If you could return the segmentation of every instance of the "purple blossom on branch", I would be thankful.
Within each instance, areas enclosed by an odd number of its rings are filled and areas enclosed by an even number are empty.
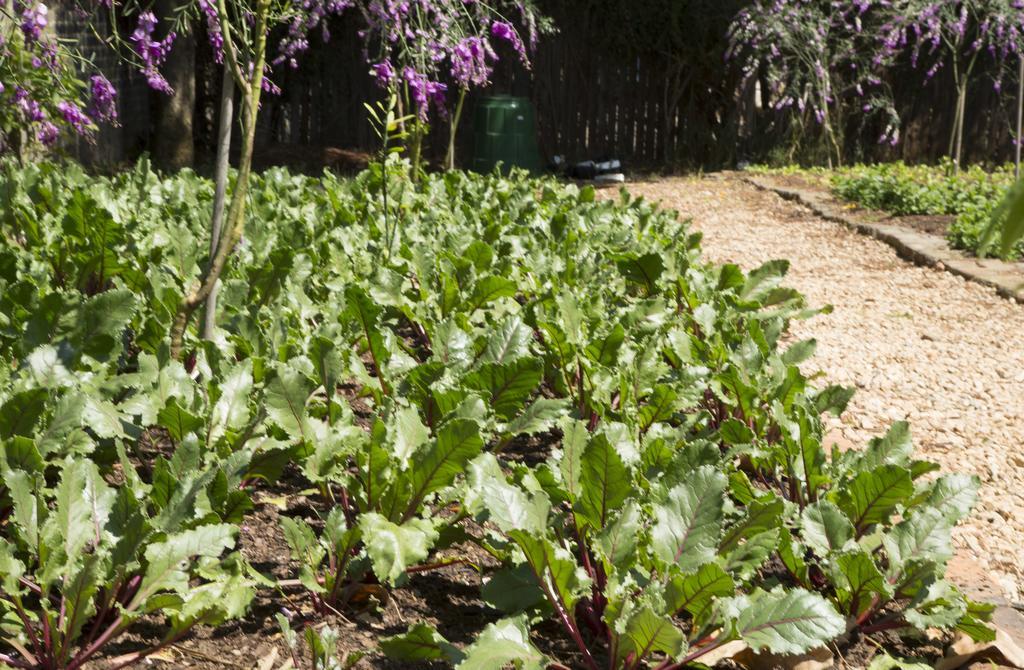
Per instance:
[[[37,133],[37,138],[40,143],[47,147],[53,146],[56,142],[60,133],[59,129],[52,123],[48,121],[42,123]]]
[[[112,122],[117,121],[117,109],[116,92],[112,84],[101,74],[90,77],[90,89],[91,101],[88,108],[88,114],[98,120]]]
[[[173,90],[158,69],[166,59],[176,38],[176,34],[172,31],[162,40],[158,41],[153,39],[153,33],[157,24],[157,20],[153,12],[144,12],[139,15],[137,27],[130,37],[135,46],[135,50],[143,64],[142,71],[150,87],[166,94],[173,94]]]
[[[22,20],[20,27],[25,39],[29,43],[38,42],[41,38],[42,32],[48,24],[48,9],[45,4],[39,3],[38,4],[25,6],[22,15]]]
[[[91,120],[81,109],[78,105],[72,102],[62,101],[57,104],[57,109],[60,111],[64,121],[80,135],[88,135],[92,124]]]
[[[402,84],[406,87],[419,118],[426,119],[432,106],[443,112],[449,87],[466,90],[487,85],[498,57],[494,44],[500,41],[509,43],[522,62],[528,66],[529,62],[526,44],[506,15],[516,11],[530,36],[531,45],[537,40],[538,20],[531,3],[514,0],[502,0],[486,3],[475,0],[368,0],[361,8],[368,27],[359,33],[366,44],[366,59],[379,86],[387,88]]]

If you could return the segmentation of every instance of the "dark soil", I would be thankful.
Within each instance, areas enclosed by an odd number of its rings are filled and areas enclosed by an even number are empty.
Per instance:
[[[254,508],[240,526],[238,548],[256,571],[279,584],[278,588],[259,588],[246,618],[216,627],[199,626],[181,641],[138,663],[134,667],[171,668],[285,670],[292,663],[299,670],[312,667],[301,636],[306,626],[337,631],[339,660],[352,659],[354,668],[389,670],[424,670],[448,667],[441,663],[398,663],[385,658],[378,650],[379,639],[405,632],[411,624],[423,622],[433,625],[448,640],[458,646],[467,646],[486,625],[503,616],[480,599],[480,587],[490,572],[499,566],[495,560],[471,541],[438,552],[432,561],[456,563],[410,575],[404,586],[386,591],[375,585],[364,605],[325,615],[317,613],[307,592],[297,582],[299,565],[293,561],[279,523],[282,516],[302,518],[315,527],[330,508],[323,497],[308,490],[309,484],[292,464],[274,485],[257,487],[253,495]],[[903,640],[891,633],[839,641],[834,668],[864,668],[881,647],[896,657],[936,659],[944,646],[930,641]],[[157,644],[165,632],[163,622],[155,617],[141,621],[106,651],[106,657],[87,664],[85,670],[109,670],[138,649]],[[579,650],[552,617],[533,628],[532,639],[541,651],[565,668],[584,668]],[[561,441],[561,432],[554,430],[538,435],[516,438],[504,446],[503,458],[533,465],[544,458]],[[165,433],[150,430],[139,443],[142,458],[171,457],[174,441]],[[357,422],[368,430],[372,411],[358,386],[344,383],[338,390],[355,412]],[[301,639],[294,660],[277,620],[276,616],[284,616]],[[762,569],[763,581],[787,582],[787,573],[777,560]],[[466,532],[479,537],[485,529],[470,523]],[[593,644],[592,653],[603,663],[601,644]],[[719,667],[740,667],[726,660]],[[454,512],[446,508],[438,513],[446,515]]]
[[[257,491],[254,496],[255,508],[242,523],[239,544],[242,553],[262,575],[288,584],[277,590],[259,589],[247,618],[217,627],[199,627],[183,640],[136,666],[162,669],[191,668],[198,670],[244,669],[279,670],[292,658],[274,615],[283,614],[300,635],[305,626],[330,627],[338,632],[339,659],[362,657],[354,668],[389,670],[433,670],[448,667],[440,663],[397,663],[386,658],[376,649],[379,639],[404,632],[416,622],[433,624],[445,638],[459,646],[467,645],[487,625],[502,616],[479,599],[479,588],[487,573],[498,565],[492,558],[471,542],[438,553],[438,561],[461,560],[466,562],[412,575],[405,586],[389,591],[384,602],[372,610],[342,612],[328,617],[315,614],[308,597],[300,586],[292,586],[299,567],[293,562],[279,525],[281,515],[313,518],[324,511],[318,496],[307,498],[301,490],[302,480],[296,471],[287,471],[278,485]],[[945,641],[905,640],[890,632],[843,641],[836,648],[834,669],[865,668],[881,647],[895,657],[933,659],[941,656]],[[533,639],[539,649],[567,669],[584,668],[578,651],[552,618],[533,628]],[[105,670],[138,648],[159,640],[163,632],[160,620],[142,621],[100,660],[86,665],[86,670]],[[297,670],[306,670],[311,664],[300,648]],[[739,668],[733,661],[724,661],[716,667]],[[547,434],[538,440],[541,445],[552,440]],[[479,534],[483,529],[470,527],[470,533]]]
[[[325,147],[318,149],[303,145],[280,143],[258,146],[254,152],[253,163],[254,169],[261,170],[277,166],[287,167],[293,171],[315,176],[319,176],[325,168],[344,175],[354,175],[366,168],[373,157],[365,152],[334,147]]]
[[[955,220],[955,216],[943,215],[921,215],[919,216],[904,216],[900,217],[890,216],[883,220],[884,222],[902,226],[912,228],[924,233],[937,236],[945,237],[949,227]]]
[[[437,561],[462,560],[466,562],[411,576],[405,586],[390,591],[376,610],[348,611],[326,617],[315,614],[303,587],[289,584],[277,590],[260,588],[246,619],[215,627],[199,627],[181,642],[139,664],[167,669],[183,667],[211,670],[225,668],[262,668],[259,663],[275,654],[277,659],[266,670],[278,670],[290,654],[274,615],[282,614],[290,620],[292,629],[300,634],[305,626],[331,627],[339,633],[339,657],[366,654],[355,668],[410,669],[448,667],[441,664],[394,663],[376,651],[378,639],[405,632],[410,624],[422,622],[433,624],[451,643],[467,645],[484,626],[502,617],[478,598],[483,571],[496,567],[496,562],[473,544],[467,543],[438,553]],[[281,515],[311,518],[323,511],[318,499],[301,495],[301,477],[287,471],[279,485],[255,492],[255,508],[240,527],[239,546],[246,559],[265,577],[276,580],[295,580],[299,567],[292,559],[278,522]],[[116,665],[117,659],[160,639],[164,629],[155,620],[142,623],[108,650],[106,658],[86,665],[87,670],[102,670]],[[299,668],[309,668],[308,659],[299,657]],[[548,649],[553,651],[560,641],[553,640]]]
[[[865,668],[870,665],[872,659],[883,649],[892,657],[901,659],[932,663],[944,654],[944,649],[951,640],[946,636],[935,640],[924,638],[918,639],[902,638],[893,631],[886,631],[869,637],[859,636],[845,645],[836,647],[833,651],[838,651],[834,668],[840,669],[855,668]]]

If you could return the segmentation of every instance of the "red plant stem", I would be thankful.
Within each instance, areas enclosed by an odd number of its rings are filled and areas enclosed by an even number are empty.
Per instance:
[[[354,525],[354,521],[352,514],[351,506],[348,494],[347,487],[341,487],[341,502],[346,521],[347,527],[350,528]]]
[[[56,657],[58,660],[57,666],[61,666],[66,659],[70,644],[70,640],[62,637]],[[56,625],[56,630],[62,630],[64,625],[64,621],[67,614],[67,602],[66,597],[62,594],[59,616]]]
[[[560,596],[556,596],[544,578],[545,569],[538,571],[531,561],[529,564],[545,596],[557,614],[561,622],[572,638],[583,655],[588,670],[600,670],[582,637],[578,628],[570,617]]]
[[[546,594],[559,616],[563,624],[567,629],[577,646],[583,654],[585,663],[590,670],[600,670],[599,667],[591,654],[578,628],[568,614],[563,602],[550,593],[550,589],[545,584],[545,590]]]
[[[0,653],[0,663],[3,663],[14,668],[25,669],[31,669],[32,667],[29,663],[17,660],[10,656]]]
[[[337,569],[334,573],[335,577],[333,586],[329,595],[329,599],[330,603],[336,603],[340,588],[344,580],[347,570],[348,565],[351,561],[352,554],[355,544],[348,544],[342,547],[342,551],[338,552],[338,558],[339,560]]]
[[[585,570],[592,581],[590,603],[585,604],[584,610],[587,616],[587,621],[594,633],[603,637],[607,637],[607,629],[602,622],[601,615],[606,605],[602,592],[606,581],[603,571],[598,570],[599,565],[594,563],[591,559],[589,550],[577,523],[574,512],[571,516],[579,550]]]
[[[94,623],[85,642],[87,644],[91,643],[99,632],[109,610],[110,604],[116,597],[117,593],[120,589],[121,585],[115,583],[115,588],[111,588],[112,594],[104,599],[102,606],[94,619]]]
[[[873,596],[872,603],[856,620],[856,624],[858,627],[863,625],[867,621],[875,614],[881,604],[877,594]]]
[[[55,661],[53,654],[53,643],[49,617],[45,609],[40,618],[43,629],[43,658],[47,659],[49,667],[54,667]]]
[[[123,615],[119,615],[111,625],[91,644],[86,648],[78,653],[67,666],[66,670],[77,670],[100,649],[114,637],[121,632],[120,629],[123,623]]]
[[[577,524],[575,511],[569,516],[571,516],[581,558],[588,576],[596,583],[597,575],[593,565],[590,559],[589,552],[585,542]]]
[[[579,412],[581,419],[584,415],[585,405],[585,395],[582,362],[577,358],[577,372],[576,377],[579,408]]]
[[[37,656],[43,657],[45,654],[45,650],[40,643],[38,638],[25,611],[22,607],[19,601],[14,598],[8,598],[9,602],[13,603],[17,614],[21,620],[25,629],[29,639]]]

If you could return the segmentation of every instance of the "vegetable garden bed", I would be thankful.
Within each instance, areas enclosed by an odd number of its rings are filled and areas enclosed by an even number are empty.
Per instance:
[[[176,665],[342,667],[362,661],[378,667],[456,664],[461,667],[681,668],[723,654],[851,653],[880,638],[891,652],[936,656],[956,630],[984,641],[992,607],[971,602],[943,577],[953,527],[974,505],[979,481],[915,458],[906,425],[898,422],[855,451],[826,450],[821,415],[842,412],[853,392],[840,386],[815,387],[800,371],[814,344],[784,340],[790,323],[820,313],[783,282],[789,264],[774,260],[750,271],[701,261],[698,235],[674,214],[636,199],[596,203],[593,191],[539,181],[447,174],[411,184],[398,164],[345,181],[268,171],[253,184],[247,236],[223,277],[218,328],[206,342],[189,333],[182,362],[170,357],[167,337],[179,298],[199,276],[211,185],[187,172],[163,179],[143,165],[113,179],[91,178],[72,166],[6,166],[0,192],[4,224],[0,399],[0,581],[0,662],[30,668],[117,667],[153,653]],[[893,634],[944,630],[921,647]]]
[[[975,165],[955,175],[950,164],[909,166],[898,162],[873,165],[858,165],[834,170],[789,168],[773,169],[755,168],[783,182],[790,181],[796,186],[830,190],[836,197],[863,208],[868,218],[934,235],[945,237],[951,247],[975,255],[979,254],[982,233],[1013,183],[1012,167],[1006,166],[990,171]],[[1022,249],[1016,249],[1005,260],[1020,258]],[[987,255],[993,255],[994,250],[988,250]]]

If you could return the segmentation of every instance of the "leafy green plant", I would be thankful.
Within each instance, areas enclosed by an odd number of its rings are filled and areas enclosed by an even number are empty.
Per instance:
[[[1006,209],[1000,206],[1013,180],[1011,165],[988,171],[976,165],[956,172],[948,160],[937,166],[909,166],[899,162],[875,165],[859,165],[834,171],[831,178],[832,190],[842,198],[862,206],[883,211],[897,216],[942,215],[955,217],[949,226],[946,236],[951,246],[983,256],[992,255],[992,246],[985,243],[985,232],[993,219],[997,228],[1002,226],[1006,216]],[[1011,245],[997,252],[1000,257],[1009,259],[1018,258],[1024,247]]]
[[[348,670],[356,666],[361,659],[365,656],[365,652],[355,652],[347,654],[341,661],[337,647],[338,631],[328,626],[319,629],[313,626],[305,626],[302,637],[311,658],[310,670]],[[281,629],[285,641],[291,653],[293,663],[296,668],[306,667],[301,660],[301,652],[299,636],[292,628],[287,619],[279,613],[275,617]]]
[[[47,486],[43,464],[29,446],[17,442],[7,445],[3,473],[13,504],[9,526],[0,540],[0,577],[2,581],[0,642],[18,651],[20,656],[0,655],[0,660],[13,668],[78,669],[145,615],[160,614],[170,623],[163,639],[141,649],[119,665],[124,667],[184,637],[196,624],[216,624],[243,614],[254,592],[237,554],[227,553],[235,543],[235,528],[229,524],[192,520],[190,506],[195,504],[195,493],[177,496],[158,482],[151,487],[124,485],[115,490],[105,482],[96,465],[87,460],[71,460],[62,465],[56,486]],[[146,489],[151,494],[152,507],[139,501]],[[138,480],[132,471],[128,482]]]
[[[317,618],[385,601],[416,574],[452,564],[436,552],[474,542],[501,564],[487,571],[482,598],[506,617],[482,629],[474,643],[459,649],[424,623],[381,643],[384,651],[399,658],[445,660],[466,668],[545,664],[531,632],[544,619],[561,628],[587,668],[682,667],[733,641],[780,653],[797,653],[845,634],[895,628],[958,628],[983,639],[988,610],[965,599],[943,579],[951,527],[971,509],[977,482],[914,461],[907,428],[902,423],[858,453],[828,453],[822,442],[822,412],[842,413],[852,391],[839,387],[816,388],[802,372],[816,349],[813,340],[783,344],[790,322],[820,313],[783,282],[789,264],[775,260],[750,271],[702,263],[698,236],[674,214],[624,194],[616,201],[549,180],[445,173],[412,185],[393,162],[350,179],[299,177],[277,169],[251,177],[246,238],[223,269],[216,329],[181,363],[171,357],[168,330],[183,296],[200,276],[202,223],[191,219],[192,205],[212,199],[212,185],[188,172],[160,178],[145,165],[109,179],[47,165],[5,168],[0,177],[5,219],[0,272],[0,543],[14,589],[5,604],[0,652],[17,667],[74,668],[146,614],[164,613],[168,636],[137,652],[138,657],[202,624],[240,615],[253,588],[269,584],[233,553],[234,529],[250,513],[252,493],[286,474],[310,502],[280,518],[300,583]],[[168,543],[210,533],[209,547],[180,557],[180,580],[138,597],[145,575]],[[290,641],[318,668],[344,667],[330,633],[298,620]],[[87,521],[75,538],[90,549],[69,562],[50,547],[75,513]],[[92,560],[95,588],[69,623],[67,601]],[[126,541],[134,547],[127,563],[112,561]],[[209,606],[191,597],[232,591]],[[122,518],[142,529],[126,538]]]
[[[394,238],[393,226],[398,224],[391,212],[388,200],[388,195],[391,178],[389,174],[389,158],[400,154],[405,151],[404,143],[410,136],[405,127],[413,122],[415,115],[398,116],[396,112],[398,105],[398,95],[392,91],[385,102],[381,101],[374,105],[364,103],[372,129],[377,137],[380,147],[377,153],[377,162],[372,169],[379,172],[380,186],[385,232],[384,247],[389,256]]]
[[[839,196],[866,207],[877,209],[897,215],[958,215],[969,209],[997,199],[1011,181],[1011,168],[1004,167],[990,173],[976,165],[953,175],[950,163],[946,162],[937,166],[908,166],[900,162],[867,166],[856,166],[838,171],[833,178],[833,188]]]
[[[799,343],[780,353],[777,342],[788,318],[808,315],[799,296],[779,286],[787,264],[773,262],[745,276],[733,265],[716,270],[702,287],[691,272],[674,276],[664,255],[620,255],[613,269],[626,284],[578,298],[564,293],[533,308],[555,389],[569,397],[575,418],[560,421],[561,447],[540,469],[514,468],[510,479],[491,453],[471,462],[465,509],[497,530],[481,543],[507,566],[484,586],[485,601],[515,617],[502,624],[516,630],[539,616],[552,616],[575,643],[585,667],[635,668],[651,660],[662,668],[681,667],[735,639],[778,653],[801,653],[845,632],[852,607],[855,627],[983,625],[984,613],[939,579],[948,553],[935,543],[931,554],[922,547],[949,535],[950,526],[970,507],[976,482],[942,479],[932,490],[915,490],[911,479],[930,468],[909,462],[909,441],[892,436],[873,445],[864,459],[829,459],[821,443],[820,412],[841,412],[851,393],[835,386],[818,392],[808,385],[796,366],[813,353],[813,342]],[[823,510],[850,517],[850,542],[870,534],[875,544],[863,552],[825,554],[817,563],[803,539],[801,520]],[[473,667],[475,656],[453,656],[442,637],[416,629],[384,647],[402,659],[425,653]],[[675,310],[688,318],[667,328],[637,326],[650,314],[649,298],[662,292],[674,295]],[[536,663],[543,656],[525,638],[508,656],[483,640],[471,649],[495,662]],[[872,591],[849,572],[866,560],[892,583]],[[910,508],[930,502],[941,508],[909,516]],[[787,572],[764,573],[773,557]],[[868,494],[880,489],[887,493],[882,506]],[[907,538],[920,536],[921,546],[903,548]],[[900,509],[906,517],[899,525],[889,523]],[[944,508],[947,490],[957,501]],[[823,521],[808,532],[822,534]]]

